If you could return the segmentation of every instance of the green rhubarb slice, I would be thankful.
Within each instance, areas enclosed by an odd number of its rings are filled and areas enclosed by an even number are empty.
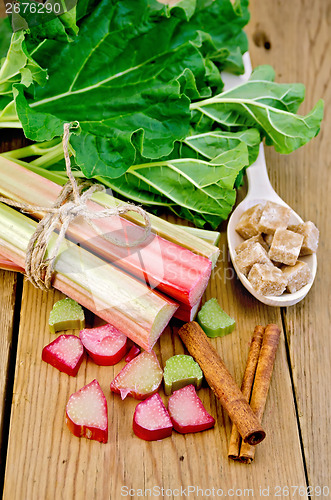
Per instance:
[[[198,313],[198,322],[208,337],[221,337],[226,335],[230,333],[234,330],[235,326],[235,320],[222,310],[216,298],[212,298],[206,302]]]
[[[51,333],[55,333],[59,331],[71,329],[85,329],[85,320],[83,308],[75,301],[69,298],[65,298],[56,302],[53,307],[50,313],[49,320],[49,325]]]
[[[199,390],[201,386],[203,377],[203,373],[201,369],[191,356],[187,355],[175,355],[167,360],[164,370],[164,382],[165,394],[169,395],[176,390],[180,389],[187,385],[193,384]]]

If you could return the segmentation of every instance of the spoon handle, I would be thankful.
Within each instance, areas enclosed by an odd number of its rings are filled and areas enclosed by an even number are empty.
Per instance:
[[[255,162],[246,170],[248,181],[249,186],[248,191],[247,198],[251,198],[255,199],[262,198],[273,198],[278,195],[275,192],[269,180],[266,164],[263,145],[261,141],[259,148],[259,153],[257,158]]]

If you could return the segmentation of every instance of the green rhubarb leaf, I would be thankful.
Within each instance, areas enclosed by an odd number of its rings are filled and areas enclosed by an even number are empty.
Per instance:
[[[212,227],[216,229],[220,222],[228,217],[234,203],[236,195],[233,187],[238,174],[248,163],[248,153],[246,144],[242,142],[230,151],[225,151],[210,162],[197,159],[185,158],[132,166],[125,175],[106,183],[112,190],[126,197],[135,194],[135,201],[153,205],[166,206],[176,213],[182,210],[186,210],[186,218],[195,222],[197,213],[199,218],[212,215]],[[199,223],[200,228],[209,220],[204,219],[204,223]],[[194,212],[194,216],[190,215]]]
[[[56,40],[62,42],[71,42],[78,33],[78,28],[76,24],[76,19],[75,8],[45,23],[41,23],[31,28],[26,34],[26,44],[29,51],[33,56],[34,52],[38,50],[39,45],[46,40]]]
[[[74,300],[69,298],[65,298],[56,302],[53,307],[50,313],[49,320],[49,325],[51,333],[55,333],[59,331],[71,329],[83,329],[85,326],[85,321],[84,312],[81,306]]]
[[[187,21],[190,21],[191,18],[195,12],[197,5],[197,0],[179,0],[172,6],[169,7],[174,11],[178,9],[178,15],[180,16],[184,16]]]
[[[249,129],[238,132],[228,132],[215,129],[212,131],[207,133],[190,136],[186,138],[183,142],[202,156],[211,160],[221,153],[235,148],[238,144],[243,143],[247,145],[249,157],[249,165],[255,161],[257,157],[261,140],[260,134],[257,129]]]
[[[238,0],[234,3],[229,0],[198,0],[196,10],[190,21],[189,26],[185,26],[185,36],[189,39],[193,40],[197,31],[203,32],[203,37],[205,41],[202,51],[205,57],[217,65],[220,70],[230,70],[236,73],[243,73],[243,64],[241,55],[248,50],[248,46],[247,37],[242,28],[249,22],[248,0]]]
[[[76,12],[77,20],[79,20],[90,14],[100,2],[100,0],[79,0],[77,3],[76,8]]]
[[[209,84],[221,88],[222,82],[213,58],[222,48],[230,54],[232,44],[240,47],[240,52],[247,49],[247,40],[241,29],[248,21],[247,0],[233,4],[230,0],[200,1],[194,2],[185,0],[171,8],[153,0],[104,0],[98,4],[90,15],[83,18],[78,36],[71,44],[48,40],[34,50],[33,56],[40,66],[48,68],[49,77],[46,88],[35,87],[35,97],[25,95],[24,87],[17,87],[16,107],[27,137],[37,141],[48,140],[58,135],[63,122],[77,120],[81,123],[80,133],[72,136],[72,144],[78,165],[87,177],[99,175],[115,178],[123,174],[132,163],[141,155],[149,159],[156,159],[170,154],[176,140],[182,140],[187,134],[190,120],[189,99],[210,95]],[[90,8],[86,3],[81,12],[78,7],[79,17]],[[50,52],[57,56],[49,58]]]
[[[187,385],[193,384],[197,390],[201,388],[203,377],[203,373],[201,369],[191,356],[187,355],[175,355],[168,359],[164,368],[164,380],[165,394],[169,395],[174,391],[182,388]]]
[[[71,36],[76,34],[78,30],[76,23],[76,13],[75,0],[58,1],[56,0],[48,0],[47,5],[41,6],[39,1],[32,0],[27,0],[21,4],[21,8],[19,13],[14,11],[11,17],[11,23],[14,31],[24,30],[25,34],[32,40],[42,40],[47,38],[60,40],[66,42],[71,40]]]
[[[187,133],[190,119],[189,100],[182,92],[189,88],[190,95],[195,95],[193,72],[197,80],[203,80],[204,70],[204,61],[196,46],[178,36],[177,27],[185,21],[175,16],[166,17],[167,8],[156,2],[151,3],[146,0],[126,0],[122,2],[105,0],[99,4],[91,15],[83,20],[78,36],[70,45],[64,45],[54,41],[46,41],[33,55],[39,63],[48,67],[49,79],[45,88],[36,88],[34,99],[25,96],[23,87],[17,87],[16,107],[27,137],[38,141],[51,139],[59,134],[64,122],[78,120],[81,126],[79,135],[72,135],[72,145],[75,151],[76,161],[87,177],[99,175],[114,177],[121,175],[135,160],[136,150],[147,158],[157,158],[169,154],[173,148],[175,140],[183,139]],[[49,60],[49,51],[58,55]]]
[[[289,153],[303,145],[318,134],[323,114],[323,101],[319,101],[309,114],[305,116],[295,114],[304,97],[304,87],[300,84],[280,84],[267,80],[257,80],[253,78],[261,78],[265,73],[268,78],[272,77],[271,70],[266,67],[254,72],[251,79],[247,82],[206,100],[192,104],[191,108],[200,111],[227,129],[236,130],[256,127],[265,138],[268,145],[273,145],[279,153]]]
[[[155,189],[147,182],[128,173],[126,173],[117,179],[101,178],[97,178],[102,183],[122,197],[143,205],[149,206],[170,208],[169,207],[176,204],[163,195],[155,188]]]
[[[9,49],[6,58],[2,60],[0,71],[0,95],[12,96],[13,85],[17,83],[21,83],[28,88],[35,80],[40,85],[44,85],[46,81],[46,71],[35,62],[26,49],[25,40],[25,36],[23,31],[13,33]]]
[[[26,22],[29,27],[28,30],[20,30],[13,32],[8,19],[2,21],[0,26],[1,30],[0,55],[6,57],[1,61],[0,72],[0,94],[12,96],[14,84],[20,83],[29,88],[35,82],[41,86],[46,84],[47,70],[40,66],[34,59],[34,54],[38,49],[39,45],[47,39],[55,39],[63,42],[67,42],[71,40],[71,35],[77,34],[78,29],[76,25],[76,9],[74,8],[66,12],[49,20],[49,14],[31,13],[34,18],[38,16],[34,23],[30,27],[28,14],[30,10],[28,7],[25,14],[20,15],[22,22]],[[40,3],[30,1],[29,4],[35,4],[37,9]]]
[[[34,59],[34,53],[43,42],[47,39],[55,39],[63,42],[67,42],[71,40],[71,35],[76,34],[78,29],[76,25],[75,7],[69,11],[61,15],[49,20],[47,16],[42,20],[38,13],[38,24],[29,28],[28,30],[22,29],[13,33],[9,18],[0,21],[1,38],[0,43],[0,56],[5,56],[0,63],[0,127],[20,127],[22,126],[18,118],[14,99],[15,91],[15,85],[21,84],[28,89],[29,93],[33,95],[34,90],[33,83],[41,86],[45,85],[47,78],[47,70],[40,66]],[[14,24],[18,22],[26,23],[25,19],[16,13],[12,21]],[[38,2],[37,7],[41,5]]]
[[[268,65],[260,65],[252,70],[249,80],[268,81],[274,82],[275,78],[275,71],[272,66]]]
[[[0,60],[5,57],[9,49],[12,35],[13,33],[9,20],[9,18],[2,18],[4,19],[0,19],[0,30],[1,34],[0,41]]]
[[[222,310],[216,298],[211,298],[203,305],[201,309],[198,313],[198,322],[202,328],[205,332],[207,336],[211,337],[215,337],[224,336],[230,333],[234,330],[235,326],[235,320],[229,316]]]

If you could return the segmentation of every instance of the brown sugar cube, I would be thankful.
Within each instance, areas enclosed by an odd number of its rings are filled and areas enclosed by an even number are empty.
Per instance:
[[[297,263],[293,266],[283,266],[282,269],[283,274],[287,281],[287,286],[286,288],[288,292],[293,293],[299,290],[309,282],[311,278],[311,272],[309,267],[307,263],[301,261],[297,261]]]
[[[256,243],[260,243],[263,248],[267,251],[269,248],[263,238],[261,234],[254,236],[246,240],[237,246],[235,250],[236,250],[237,255],[246,248],[247,248]]]
[[[243,250],[236,256],[235,261],[240,271],[246,276],[250,270],[255,263],[263,263],[267,264],[271,266],[272,264],[267,254],[266,250],[262,247],[260,243],[254,243]]]
[[[269,295],[274,296],[279,296],[285,291],[286,287],[287,281],[283,274],[281,270],[273,266],[266,264],[261,264],[257,263],[252,267],[250,273],[249,271],[248,279],[252,285],[260,294],[265,296]]]
[[[269,252],[269,258],[274,261],[282,263],[288,265],[294,265],[296,262],[300,252],[301,247],[303,240],[303,235],[295,233],[286,229],[277,229],[274,235],[271,246]]]
[[[292,225],[287,228],[292,231],[303,235],[304,239],[300,252],[300,256],[308,255],[312,254],[317,251],[319,236],[319,231],[313,222],[310,221],[296,225]]]
[[[259,231],[268,234],[274,234],[277,228],[286,229],[288,224],[291,212],[291,209],[275,203],[268,201],[263,210],[258,226]]]
[[[241,238],[247,239],[259,234],[258,225],[262,213],[263,207],[260,203],[250,208],[242,214],[238,223],[236,227],[236,231],[243,237]]]

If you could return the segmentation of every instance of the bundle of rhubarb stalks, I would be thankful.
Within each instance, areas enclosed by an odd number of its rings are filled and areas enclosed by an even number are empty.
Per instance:
[[[180,227],[152,215],[150,217],[152,231],[147,240],[135,247],[120,246],[102,237],[100,233],[116,236],[124,241],[137,240],[144,231],[142,217],[132,211],[127,214],[132,220],[119,215],[94,221],[99,230],[97,234],[83,218],[78,218],[70,225],[65,239],[61,244],[54,266],[53,286],[118,329],[145,350],[151,350],[172,316],[188,322],[194,318],[209,280],[211,272],[220,252],[217,246],[196,236],[184,227]],[[24,272],[26,253],[30,239],[35,231],[39,220],[45,215],[41,208],[51,208],[62,190],[60,185],[33,172],[15,162],[1,157],[0,168],[1,183],[0,195],[12,201],[24,203],[35,209],[32,214],[26,215],[3,203],[0,204],[0,241],[1,267]],[[105,192],[95,192],[88,204],[90,210],[99,211],[106,207],[115,208],[123,203]],[[58,237],[55,231],[49,240],[46,257],[50,255]]]

